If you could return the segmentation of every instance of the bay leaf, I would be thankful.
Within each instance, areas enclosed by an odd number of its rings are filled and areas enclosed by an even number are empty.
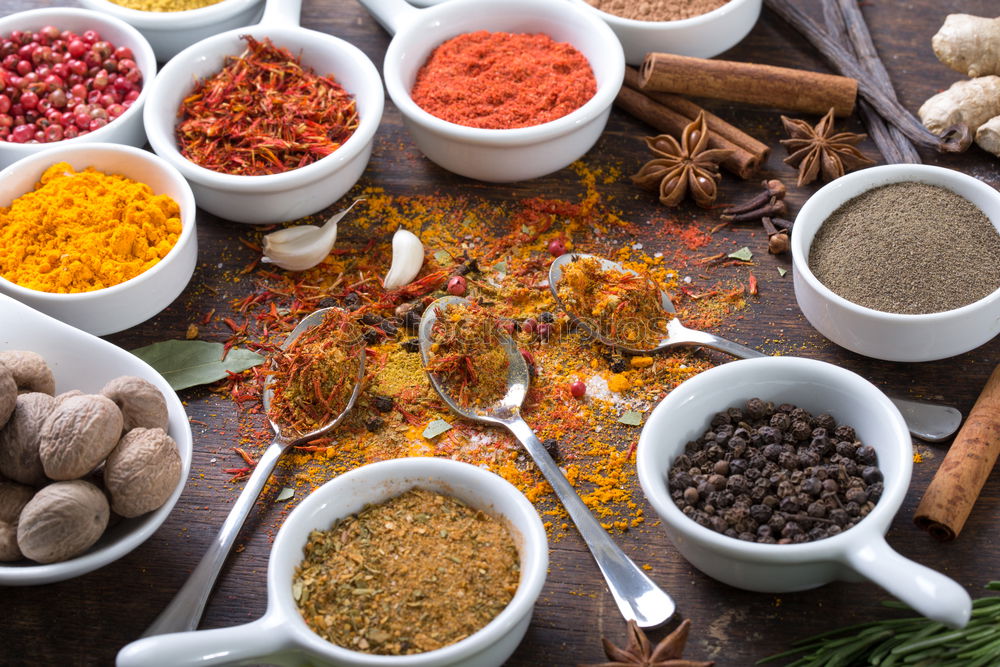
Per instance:
[[[738,250],[732,253],[728,254],[728,257],[731,258],[743,261],[750,261],[753,256],[752,252],[746,245]]]
[[[787,270],[782,267],[778,267],[777,270],[779,274],[779,276],[783,277],[787,274]]]
[[[452,260],[451,255],[447,251],[443,250],[439,250],[434,253],[434,258],[437,263],[443,266],[447,266],[451,264]]]
[[[620,416],[618,420],[620,423],[633,426],[637,426],[641,425],[643,420],[642,413],[630,410]]]
[[[442,419],[437,419],[430,422],[422,433],[422,436],[427,439],[431,439],[451,429],[452,427],[450,423]]]
[[[130,351],[135,355],[147,363],[163,376],[175,391],[195,386],[212,383],[226,378],[229,372],[238,373],[266,362],[265,357],[245,348],[231,348],[223,360],[224,347],[222,343],[197,340],[166,340]]]
[[[286,501],[291,499],[294,495],[294,489],[287,487],[283,487],[276,498],[276,501]]]

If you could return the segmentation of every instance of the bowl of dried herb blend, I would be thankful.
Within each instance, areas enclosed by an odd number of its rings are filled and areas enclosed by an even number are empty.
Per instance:
[[[963,588],[953,580],[897,554],[883,538],[907,493],[912,469],[912,446],[905,422],[893,403],[872,384],[852,372],[825,362],[795,357],[765,357],[727,363],[704,372],[680,384],[658,404],[643,427],[637,447],[637,472],[643,491],[661,519],[674,546],[694,566],[715,579],[742,589],[773,593],[811,589],[833,581],[871,580],[927,617],[958,628],[968,622],[972,602]]]
[[[573,0],[589,7],[609,25],[623,45],[627,63],[639,66],[649,52],[665,52],[694,57],[711,58],[736,45],[751,31],[758,20],[762,4],[761,0],[692,0],[688,2],[678,2],[671,0],[655,0],[648,2],[632,2],[628,0]]]
[[[601,135],[624,75],[624,55],[614,32],[588,8],[559,0],[456,0],[419,10],[403,0],[361,0],[363,4],[390,33],[396,33],[387,49],[384,65],[386,89],[403,116],[408,131],[425,156],[447,170],[474,179],[492,182],[512,182],[539,177],[562,169],[587,152]]]
[[[149,41],[158,62],[164,63],[186,47],[202,39],[218,33],[254,23],[260,16],[263,9],[263,0],[79,0],[84,7],[116,17],[136,28]]]
[[[298,26],[302,0],[269,3],[259,24],[213,35],[185,49],[166,64],[152,87],[144,121],[152,149],[178,169],[191,184],[199,207],[226,219],[253,224],[268,224],[297,219],[318,212],[336,201],[354,185],[367,165],[383,110],[384,93],[377,69],[362,51],[344,40]]]
[[[55,146],[70,146],[94,142],[108,142],[140,147],[147,143],[141,114],[148,95],[148,85],[157,75],[157,63],[148,41],[132,25],[104,13],[72,7],[52,7],[19,12],[0,18],[0,80],[5,90],[0,96],[0,167],[5,167],[20,159]],[[17,54],[32,53],[27,59]]]
[[[799,211],[791,241],[795,295],[800,308],[814,328],[835,343],[860,354],[883,360],[917,362],[937,360],[965,353],[993,339],[1000,331],[1000,193],[984,182],[955,170],[925,165],[890,165],[873,167],[837,179],[816,192]]]
[[[0,172],[0,292],[55,318],[95,335],[105,335],[133,327],[162,311],[184,290],[194,271],[197,256],[196,209],[192,190],[177,170],[151,152],[117,144],[90,143],[52,148],[22,159]]]
[[[275,538],[268,565],[268,608],[263,618],[239,627],[146,638],[124,647],[117,656],[118,667],[152,664],[165,653],[178,663],[194,664],[224,650],[227,661],[309,659],[309,663],[385,667],[465,665],[501,666],[520,642],[530,623],[533,607],[543,585],[548,565],[548,543],[541,521],[531,503],[507,481],[479,467],[445,459],[413,457],[364,465],[321,486],[293,510]]]

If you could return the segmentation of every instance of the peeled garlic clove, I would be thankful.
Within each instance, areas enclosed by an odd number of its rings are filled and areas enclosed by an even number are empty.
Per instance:
[[[386,290],[396,289],[409,283],[418,275],[424,260],[424,246],[418,237],[407,230],[400,228],[395,232],[392,242],[392,260],[390,268],[384,279],[383,286]]]
[[[333,216],[321,227],[310,225],[302,225],[284,229],[265,235],[262,262],[272,263],[284,269],[294,271],[302,271],[316,266],[329,254],[336,240],[338,223],[353,207],[360,200],[356,200],[345,210]]]

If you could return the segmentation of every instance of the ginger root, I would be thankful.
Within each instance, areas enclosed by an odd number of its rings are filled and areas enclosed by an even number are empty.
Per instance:
[[[969,131],[974,133],[980,126],[993,117],[1000,115],[1000,76],[990,75],[972,79],[957,81],[948,89],[926,100],[918,111],[918,116],[925,127],[933,133],[939,135],[952,126],[962,124],[968,126]]]
[[[932,38],[932,47],[935,54],[942,63],[955,70],[966,74],[970,77],[980,77],[1000,73],[1000,18],[991,18],[979,17],[966,14],[949,14],[940,29]]]
[[[975,134],[975,143],[982,149],[995,155],[1000,156],[1000,116],[996,116],[979,127]]]

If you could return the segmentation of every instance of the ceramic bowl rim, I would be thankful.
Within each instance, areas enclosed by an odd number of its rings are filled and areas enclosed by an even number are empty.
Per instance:
[[[643,428],[637,447],[637,474],[645,496],[662,520],[668,531],[676,530],[706,548],[729,557],[773,564],[794,564],[830,560],[849,550],[850,545],[871,536],[873,531],[883,534],[905,499],[912,473],[912,459],[901,454],[912,446],[906,424],[898,410],[882,392],[867,380],[847,369],[823,361],[791,356],[779,356],[737,360],[714,367],[684,381],[657,404]],[[770,377],[768,366],[794,372],[798,369],[815,372],[843,387],[851,387],[870,399],[867,404],[891,425],[897,439],[890,450],[898,453],[900,467],[892,481],[886,476],[883,494],[870,513],[850,529],[826,538],[798,544],[767,544],[753,543],[729,537],[698,524],[683,514],[670,496],[667,482],[668,466],[666,470],[653,469],[650,425],[656,416],[669,412],[687,396],[719,382],[716,378],[752,374],[753,378]],[[705,415],[706,424],[711,415]]]
[[[365,53],[348,41],[326,33],[298,26],[256,24],[211,35],[183,49],[166,64],[161,72],[172,72],[185,66],[205,52],[206,47],[214,47],[245,34],[273,37],[277,46],[288,46],[277,43],[295,34],[309,33],[311,38],[318,38],[328,46],[331,53],[335,51],[351,60],[354,66],[365,71],[364,77],[372,84],[369,92],[349,91],[358,102],[359,94],[368,94],[363,103],[371,108],[368,112],[359,113],[359,125],[348,139],[332,153],[310,164],[276,174],[256,175],[236,175],[217,172],[198,165],[181,155],[174,140],[161,138],[159,130],[168,123],[175,123],[175,117],[167,111],[154,109],[154,105],[147,105],[143,116],[149,142],[154,151],[194,183],[201,186],[234,193],[255,192],[285,193],[332,176],[364,152],[366,147],[376,134],[384,109],[384,93],[378,71]],[[159,75],[150,94],[155,103],[165,83],[164,77]],[[212,54],[222,53],[221,49],[213,48]],[[169,131],[161,134],[172,135],[173,124]],[[152,126],[158,131],[152,132],[148,129]]]
[[[686,18],[663,21],[647,21],[622,17],[602,10],[590,4],[585,0],[572,0],[577,4],[585,5],[594,11],[610,24],[638,31],[650,33],[681,31],[687,29],[698,28],[724,18],[730,14],[741,9],[743,5],[760,2],[760,0],[729,0],[721,6],[702,14]]]
[[[123,153],[147,162],[175,182],[182,195],[181,201],[177,201],[181,214],[182,229],[176,241],[167,254],[152,267],[126,281],[100,289],[83,292],[61,293],[47,292],[25,287],[0,276],[0,283],[7,293],[53,304],[78,303],[112,297],[127,290],[133,286],[149,280],[153,280],[182,253],[184,248],[196,234],[196,207],[193,192],[186,180],[174,167],[154,153],[127,145],[110,143],[89,143],[70,147],[71,152],[83,151],[89,153],[100,152]],[[63,160],[67,147],[57,146],[24,157],[0,171],[0,181],[9,171],[34,167],[36,163],[48,163],[48,167]],[[20,194],[34,191],[30,189]]]
[[[510,147],[536,144],[562,136],[584,126],[598,117],[612,105],[620,87],[620,81],[624,76],[624,52],[620,42],[610,27],[595,14],[565,0],[538,0],[532,3],[525,0],[451,0],[420,9],[414,20],[400,27],[387,48],[383,68],[386,88],[391,99],[404,117],[436,135],[464,143],[487,146]],[[512,3],[531,10],[538,6],[544,11],[576,16],[588,24],[591,31],[607,44],[608,51],[601,54],[612,66],[612,73],[603,82],[599,81],[594,95],[581,106],[564,116],[541,124],[518,128],[502,129],[474,128],[447,121],[430,114],[414,102],[405,88],[399,71],[401,36],[408,38],[429,21],[444,20],[450,15],[462,13],[467,7],[509,7]]]
[[[211,5],[189,10],[162,12],[140,10],[117,4],[108,0],[78,0],[95,11],[105,12],[141,29],[157,28],[162,29],[179,29],[199,26],[226,19],[261,2],[261,0],[222,0]]]
[[[828,216],[818,221],[812,210],[832,201],[842,205],[851,199],[880,186],[914,180],[931,185],[936,185],[951,190],[947,183],[962,182],[982,192],[986,198],[995,198],[1000,211],[1000,192],[974,177],[952,169],[927,164],[891,164],[874,166],[847,174],[825,185],[807,199],[797,215],[790,242],[793,267],[796,272],[823,300],[833,303],[854,314],[882,322],[908,325],[923,324],[930,325],[944,321],[963,318],[967,315],[996,306],[1000,310],[1000,288],[976,301],[954,309],[930,313],[910,314],[881,311],[857,304],[835,293],[818,279],[809,267],[807,258],[812,242],[806,247],[802,232],[796,234],[796,230],[808,227],[814,237]],[[868,186],[856,194],[842,197],[842,189],[858,182],[869,182]],[[984,212],[1000,233],[1000,218],[994,219]]]

